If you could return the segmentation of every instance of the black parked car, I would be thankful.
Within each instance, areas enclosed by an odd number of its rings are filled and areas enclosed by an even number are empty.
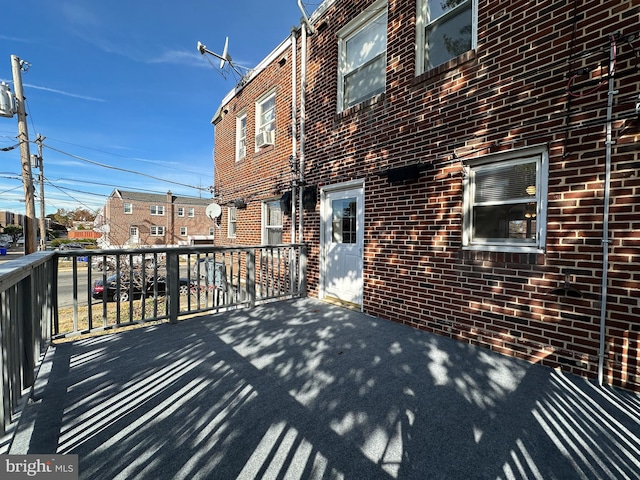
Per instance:
[[[92,295],[94,299],[104,299],[106,295],[106,301],[125,302],[129,300],[131,293],[136,298],[140,298],[144,293],[144,297],[153,296],[156,283],[157,285],[157,293],[162,296],[166,295],[166,280],[164,276],[160,276],[156,279],[152,277],[143,278],[140,274],[134,272],[133,279],[133,285],[131,285],[130,278],[121,274],[119,283],[116,275],[108,276],[107,281],[106,293],[102,278],[95,281],[92,288]],[[190,286],[187,279],[181,278],[179,290],[181,296],[189,294]]]

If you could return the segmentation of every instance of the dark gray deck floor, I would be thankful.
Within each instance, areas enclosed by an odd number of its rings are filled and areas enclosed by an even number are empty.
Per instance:
[[[11,453],[78,453],[82,478],[212,479],[259,478],[429,479],[514,478],[545,479],[640,478],[640,397],[595,385],[590,382],[407,327],[309,299],[298,299],[222,314],[205,316],[56,346],[48,355],[38,380],[34,401],[24,413]]]

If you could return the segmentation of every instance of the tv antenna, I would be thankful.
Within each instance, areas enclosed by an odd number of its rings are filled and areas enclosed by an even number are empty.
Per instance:
[[[199,40],[197,43],[197,48],[199,52],[203,55],[208,54],[220,60],[219,67],[222,73],[224,79],[224,67],[228,64],[235,74],[239,76],[241,81],[244,77],[244,75],[240,69],[240,67],[234,64],[230,55],[228,51],[228,46],[229,40],[226,36],[222,55],[216,53],[210,50],[203,44]]]

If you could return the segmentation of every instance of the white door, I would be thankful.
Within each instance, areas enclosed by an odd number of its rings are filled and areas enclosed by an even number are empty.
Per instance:
[[[363,247],[364,195],[363,186],[341,190],[332,190],[324,192],[322,210],[323,234],[323,265],[321,271],[324,297],[335,299],[355,304],[362,305],[363,287]]]
[[[138,244],[139,242],[139,231],[138,227],[130,227],[130,234],[129,243],[132,244]]]

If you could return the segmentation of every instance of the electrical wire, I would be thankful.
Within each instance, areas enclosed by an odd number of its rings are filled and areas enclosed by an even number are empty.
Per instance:
[[[50,182],[45,180],[48,185],[59,191],[76,202],[80,205],[93,212],[96,210],[88,205],[69,194],[66,190],[73,191],[72,189],[68,189],[59,187],[55,185]],[[76,193],[80,193],[92,195],[103,196],[103,195],[88,192],[84,192],[76,191]],[[51,197],[46,197],[49,198]]]
[[[203,190],[207,190],[206,188],[168,180],[147,174],[105,164],[76,155],[64,151],[47,145],[43,145],[44,147],[70,157],[93,165],[112,170],[114,170],[141,176],[166,183],[190,188],[201,191]]]
[[[47,140],[54,140],[54,141],[74,146],[104,154],[119,158],[146,163],[150,163],[154,165],[154,166],[158,166],[158,162],[150,160],[132,157],[111,152],[67,141],[47,136]],[[171,167],[166,165],[162,165],[162,168],[183,172],[192,173],[197,175],[199,172],[192,171],[182,168]],[[32,143],[36,143],[33,140]]]
[[[575,98],[579,98],[584,97],[591,95],[595,93],[607,85],[607,79],[601,77],[597,85],[585,92],[577,93],[574,92],[570,89],[579,75],[575,74],[569,78],[566,89],[569,95]],[[616,44],[615,35],[612,34],[610,37],[613,55],[611,70],[608,73],[607,78],[611,76],[615,75],[616,66],[617,48]]]

